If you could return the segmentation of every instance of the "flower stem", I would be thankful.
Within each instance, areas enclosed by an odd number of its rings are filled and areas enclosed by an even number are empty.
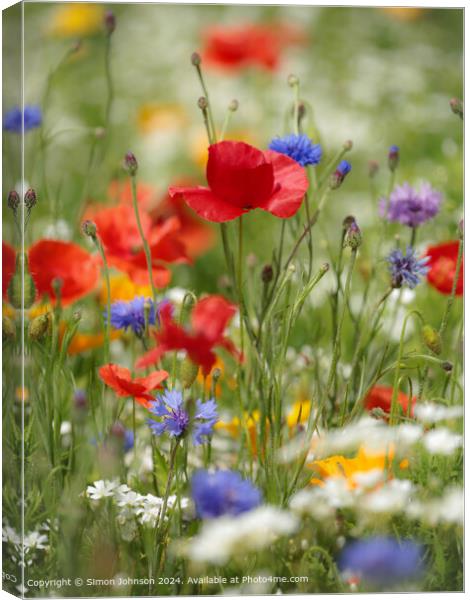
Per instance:
[[[111,327],[111,289],[110,282],[109,269],[106,257],[101,239],[97,236],[94,239],[94,240],[100,255],[103,262],[103,267],[105,276],[107,295],[107,315],[105,333],[105,340],[104,351],[105,363],[109,362],[110,347]]]
[[[180,441],[179,439],[176,439],[173,444],[170,456],[170,460],[166,486],[163,501],[162,507],[157,521],[156,528],[157,533],[164,521],[165,515],[167,508],[171,487],[175,469],[176,457]]]
[[[451,310],[455,299],[457,286],[460,274],[460,269],[462,264],[463,256],[463,246],[464,248],[463,240],[460,240],[459,244],[457,260],[455,273],[452,286],[451,293],[448,299],[444,314],[441,323],[439,330],[439,334],[441,338],[442,338],[447,328],[448,321]]]
[[[152,260],[150,248],[142,228],[138,207],[137,198],[137,193],[136,176],[131,174],[131,179],[132,199],[136,220],[139,232],[142,242],[146,258],[147,265],[150,283],[151,284],[154,306],[154,310],[156,310],[157,300],[157,293],[153,279]]]

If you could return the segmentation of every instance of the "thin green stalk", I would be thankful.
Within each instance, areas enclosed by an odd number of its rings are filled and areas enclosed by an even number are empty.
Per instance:
[[[210,128],[210,139],[211,137],[210,143],[215,143],[217,140],[217,135],[211,105],[207,88],[204,79],[200,65],[196,65],[196,69],[203,93],[207,101],[207,108]]]
[[[464,243],[463,245],[463,240],[460,240],[459,246],[455,273],[452,286],[451,293],[448,299],[444,313],[439,330],[439,334],[441,338],[443,337],[447,328],[449,316],[455,299],[457,286],[460,274],[461,264],[462,266]]]
[[[170,460],[164,497],[162,506],[156,525],[156,530],[158,534],[161,526],[163,525],[166,514],[167,506],[174,474],[176,459],[177,451],[181,440],[177,439],[173,442],[173,446],[170,455]]]
[[[105,363],[109,363],[111,329],[111,290],[109,272],[108,264],[102,243],[100,238],[96,235],[94,241],[103,262],[103,268],[105,276],[107,295],[107,315],[105,331],[105,338],[104,351]]]

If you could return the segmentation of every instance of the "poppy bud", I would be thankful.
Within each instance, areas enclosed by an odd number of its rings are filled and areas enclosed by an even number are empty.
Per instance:
[[[29,308],[34,302],[36,295],[36,290],[34,282],[29,271],[28,263],[28,259],[26,254],[17,253],[15,264],[15,271],[9,284],[7,293],[10,303],[16,308],[22,308],[22,295],[23,297],[23,304],[24,308]],[[24,262],[24,278],[22,274],[22,255]]]
[[[299,84],[299,79],[296,75],[292,74],[291,73],[288,77],[287,81],[289,86],[292,87],[298,86]]]
[[[398,165],[399,161],[399,147],[395,145],[392,145],[389,149],[388,159],[388,163],[390,171],[394,172],[396,169]]]
[[[83,233],[94,240],[96,239],[97,230],[97,226],[96,225],[93,221],[89,220],[85,220],[82,224],[82,229]]]
[[[238,110],[239,104],[238,100],[234,99],[230,102],[228,109],[232,112],[236,112]]]
[[[20,198],[16,190],[11,190],[8,195],[8,201],[7,199],[8,206],[15,214],[20,204]]]
[[[15,326],[13,322],[10,318],[6,316],[2,316],[2,339],[4,342],[15,339],[16,335],[16,330]]]
[[[199,368],[193,361],[186,357],[182,362],[180,366],[180,377],[181,383],[184,389],[189,389],[194,382],[197,376]]]
[[[379,169],[379,164],[378,162],[374,160],[370,160],[368,164],[368,173],[370,178],[374,178],[377,173]]]
[[[435,354],[438,355],[442,352],[442,347],[441,338],[438,332],[432,326],[425,324],[422,329],[422,334],[425,345]]]
[[[115,31],[116,25],[116,18],[113,12],[111,11],[107,11],[104,17],[104,24],[106,32],[109,36]]]
[[[342,160],[337,167],[335,172],[331,175],[330,180],[330,188],[333,190],[339,188],[344,180],[346,176],[351,170],[351,165],[347,160]]]
[[[361,245],[362,241],[362,235],[360,229],[355,220],[350,224],[345,234],[344,247],[348,246],[352,249],[355,250]]]
[[[343,149],[347,151],[349,151],[352,149],[353,145],[353,144],[352,140],[346,140],[343,144]]]
[[[272,266],[268,264],[269,265],[265,265],[262,271],[261,278],[263,282],[263,283],[267,284],[271,282],[273,278],[273,270]]]
[[[49,312],[35,318],[29,323],[28,330],[29,339],[37,341],[42,341],[46,336],[50,334],[52,321],[50,312]]]
[[[201,58],[200,54],[196,52],[193,52],[191,55],[191,62],[193,66],[198,67],[199,67],[202,61]]]
[[[26,192],[24,197],[24,201],[25,207],[29,210],[30,210],[34,207],[37,202],[37,198],[35,190],[30,188]]]
[[[463,115],[464,111],[463,102],[457,98],[452,98],[449,103],[451,109],[453,113],[457,115],[462,119],[463,119]]]
[[[203,96],[198,99],[198,107],[203,111],[205,111],[208,107],[208,102],[206,97]]]
[[[441,365],[444,371],[449,372],[451,372],[453,369],[453,364],[448,361],[443,361]]]
[[[124,161],[124,167],[128,173],[132,176],[134,176],[137,172],[138,168],[138,164],[137,160],[135,156],[132,152],[128,152],[125,156]]]

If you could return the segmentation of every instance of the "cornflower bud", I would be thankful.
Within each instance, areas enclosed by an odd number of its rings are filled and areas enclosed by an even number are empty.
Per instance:
[[[449,372],[451,372],[453,369],[453,364],[448,361],[443,361],[441,365],[444,371]]]
[[[337,167],[335,172],[331,175],[330,180],[330,188],[333,190],[339,188],[343,182],[345,178],[352,168],[350,163],[346,160],[342,160]]]
[[[7,199],[8,206],[15,214],[20,204],[20,198],[16,190],[11,190],[8,195],[8,201]]]
[[[238,100],[234,99],[230,102],[228,109],[232,112],[236,112],[238,110],[239,104]]]
[[[349,151],[352,149],[353,145],[353,141],[351,140],[346,140],[343,144],[343,149],[347,151]]]
[[[389,149],[388,159],[388,163],[390,171],[394,172],[398,166],[399,160],[399,147],[395,145],[392,145]]]
[[[294,87],[299,85],[299,79],[296,75],[292,74],[291,73],[288,77],[287,82],[290,87]]]
[[[425,345],[436,355],[440,355],[442,350],[442,345],[441,338],[438,332],[434,328],[427,324],[422,327],[422,334]]]
[[[463,101],[457,98],[452,98],[449,103],[452,112],[457,115],[462,119],[463,119],[464,110]]]
[[[351,249],[355,250],[361,245],[362,241],[362,235],[360,229],[355,220],[353,220],[349,225],[348,229],[346,230],[344,242],[343,247],[349,246]]]
[[[97,227],[95,223],[93,221],[89,220],[85,220],[82,224],[82,229],[83,233],[94,240],[96,240],[97,231]]]
[[[198,99],[198,107],[203,111],[207,110],[208,106],[208,102],[206,97],[202,96]]]
[[[193,66],[198,67],[199,67],[202,61],[201,58],[200,54],[197,52],[193,52],[191,55],[191,62]]]
[[[272,265],[268,264],[264,266],[264,267],[261,274],[261,278],[263,282],[263,283],[267,284],[271,282],[273,278],[273,274],[274,276]]]
[[[116,25],[116,18],[113,12],[111,11],[107,11],[104,17],[104,24],[107,35],[109,36],[115,31]]]
[[[127,152],[124,159],[124,167],[131,177],[134,176],[137,172],[138,168],[138,164],[137,160],[135,156],[132,152]]]
[[[88,404],[86,392],[82,389],[77,389],[74,393],[74,408],[80,411],[86,409]]]
[[[29,211],[34,207],[37,202],[37,198],[36,193],[34,189],[31,188],[26,191],[24,198],[24,202],[25,206]]]

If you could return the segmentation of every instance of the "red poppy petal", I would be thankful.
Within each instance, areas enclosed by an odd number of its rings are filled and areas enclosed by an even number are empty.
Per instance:
[[[279,153],[267,150],[264,154],[272,163],[275,177],[274,192],[266,203],[261,208],[280,218],[288,218],[294,215],[300,207],[307,191],[309,185],[307,176],[304,168],[291,158]]]
[[[98,372],[101,379],[119,395],[122,396],[128,396],[128,390],[125,381],[130,382],[131,378],[131,374],[129,370],[112,363],[110,363],[99,368]]]
[[[156,371],[147,376],[143,378],[137,378],[133,381],[139,384],[149,391],[159,388],[161,388],[161,384],[164,380],[168,378],[169,374],[166,370],[159,370],[161,371]]]
[[[262,205],[270,198],[274,184],[273,166],[265,157],[263,152],[252,146],[243,142],[225,141],[209,146],[209,155],[206,174],[208,183],[211,190],[218,198],[244,209],[254,208]]]
[[[182,195],[189,206],[201,217],[212,222],[224,222],[229,221],[238,217],[247,212],[239,207],[224,201],[213,194],[210,189],[199,186],[192,188],[185,188],[169,187],[169,193],[172,197],[178,194]]]
[[[447,295],[451,294],[454,280],[457,262],[459,246],[459,241],[451,241],[427,248],[426,254],[431,258],[428,264],[430,269],[427,275],[428,282],[436,289],[440,292]],[[463,295],[463,281],[464,261],[462,261],[456,288],[456,295]]]
[[[375,408],[379,408],[388,413],[390,412],[393,395],[393,388],[391,387],[376,385],[369,392],[364,401],[365,410],[371,411]],[[397,401],[401,406],[404,414],[407,414],[408,408],[409,396],[403,392],[399,391],[398,394]],[[413,395],[410,416],[413,416],[413,409],[416,402],[416,398]]]
[[[224,332],[227,325],[237,311],[237,307],[221,296],[215,295],[211,295],[197,302],[191,314],[191,322],[195,332],[209,340],[216,341],[222,338]]]
[[[29,267],[39,295],[47,294],[54,300],[56,299],[52,286],[53,280],[57,278],[62,279],[61,296],[63,304],[68,304],[84,296],[94,290],[99,281],[100,273],[99,260],[97,256],[91,254],[76,244],[57,240],[50,240],[44,239],[35,243],[29,250]]]
[[[167,349],[162,345],[160,345],[155,348],[151,350],[146,353],[136,361],[135,365],[136,369],[143,369],[154,365],[160,361],[162,357],[165,353]]]
[[[9,284],[15,270],[16,254],[15,250],[11,246],[6,243],[2,241],[2,295],[5,296],[7,292]]]

